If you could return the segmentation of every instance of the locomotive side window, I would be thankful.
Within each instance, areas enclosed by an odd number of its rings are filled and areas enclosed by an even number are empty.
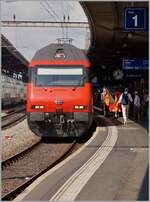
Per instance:
[[[82,82],[82,78],[84,75],[84,71],[82,66],[77,66],[73,67],[70,66],[66,67],[38,67],[37,69],[36,80],[35,85],[38,86],[77,86],[75,85],[83,86],[84,84],[84,79]]]

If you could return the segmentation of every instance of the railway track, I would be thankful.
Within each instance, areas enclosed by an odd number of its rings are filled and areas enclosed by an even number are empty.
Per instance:
[[[5,109],[2,109],[2,113],[9,114],[13,112],[18,110],[25,109],[26,108],[26,104],[17,104],[19,105],[7,107],[7,109],[3,108]]]
[[[18,154],[13,156],[8,159],[3,161],[2,164],[2,170],[1,174],[2,178],[2,199],[3,201],[12,200],[36,179],[41,175],[51,168],[53,167],[63,160],[82,146],[92,135],[94,130],[95,130],[95,125],[94,123],[86,135],[78,139],[70,138],[51,138],[46,140],[46,139],[40,141],[31,147],[23,151]]]
[[[26,108],[24,107],[22,108],[21,108],[17,110],[13,111],[2,117],[2,128],[3,130],[7,128],[16,124],[22,120],[24,120],[26,116]]]
[[[17,195],[33,182],[37,178],[48,170],[53,167],[69,155],[70,152],[73,151],[76,144],[76,141],[72,139],[68,140],[67,141],[66,143],[62,142],[62,143],[56,139],[53,139],[53,143],[47,142],[43,142],[41,141],[37,143],[30,148],[2,162],[2,173],[1,171],[2,179],[2,199],[3,201],[10,200],[14,199]]]

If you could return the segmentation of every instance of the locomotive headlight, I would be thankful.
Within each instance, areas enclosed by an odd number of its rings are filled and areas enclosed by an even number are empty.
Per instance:
[[[31,108],[34,109],[44,109],[44,106],[42,105],[32,105]]]
[[[44,109],[44,105],[43,107],[41,104],[40,109]]]
[[[35,109],[39,109],[41,107],[39,106],[35,106]]]
[[[74,106],[74,109],[79,109],[79,106]]]
[[[79,109],[84,109],[84,106],[79,106]]]
[[[74,109],[85,109],[85,106],[81,105],[76,105],[78,106],[74,106]]]

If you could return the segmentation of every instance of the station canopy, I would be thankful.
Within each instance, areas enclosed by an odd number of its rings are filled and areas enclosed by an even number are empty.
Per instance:
[[[23,77],[23,80],[27,80],[27,79],[28,61],[26,59],[13,45],[4,35],[1,35],[2,53],[2,73],[6,73],[9,76],[13,76],[13,73],[17,73],[21,72]]]
[[[124,57],[148,57],[148,31],[135,31],[125,32],[123,28],[123,23],[124,9],[127,7],[135,8],[133,7],[146,7],[148,10],[148,2],[129,2],[131,1],[125,2],[97,2],[99,1],[91,2],[85,1],[80,3],[84,10],[87,16],[90,25],[91,31],[91,44],[89,52],[89,55],[94,64],[95,62],[97,67],[103,64],[110,65],[114,64],[115,65],[119,65],[121,61],[118,61]]]

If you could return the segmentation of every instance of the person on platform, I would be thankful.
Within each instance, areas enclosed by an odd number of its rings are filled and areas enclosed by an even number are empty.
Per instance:
[[[121,95],[121,93],[117,88],[115,91],[115,117],[118,118],[119,116],[119,111],[121,107],[120,106],[119,99]]]
[[[134,119],[139,121],[140,119],[140,109],[141,105],[140,96],[139,96],[137,91],[135,91],[134,104]]]
[[[109,90],[108,89],[104,87],[103,89],[102,96],[101,95],[103,102],[103,104],[104,116],[108,116],[109,115],[109,111],[110,97]]]
[[[143,119],[148,119],[149,103],[149,98],[148,91],[149,90],[145,89],[143,95]]]
[[[126,124],[128,119],[128,115],[129,107],[130,102],[134,102],[133,101],[131,94],[128,92],[128,88],[125,88],[124,92],[122,93],[119,99],[119,102],[117,103],[121,103],[121,105],[123,117],[124,124]]]

